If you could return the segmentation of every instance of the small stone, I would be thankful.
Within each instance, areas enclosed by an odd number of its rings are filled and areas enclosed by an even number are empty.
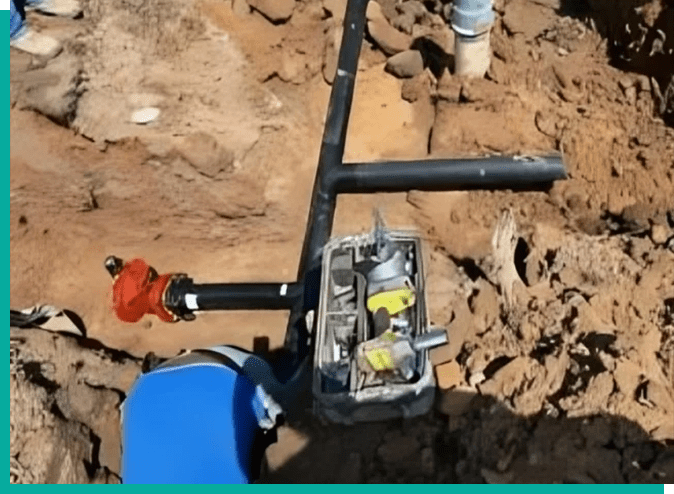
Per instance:
[[[462,380],[462,375],[460,365],[455,361],[451,361],[444,364],[439,365],[434,368],[439,389],[444,390],[448,390],[459,385]]]
[[[399,53],[389,58],[385,66],[385,70],[395,76],[402,78],[411,78],[423,72],[424,67],[421,52],[414,50],[408,50]]]
[[[476,372],[472,374],[471,375],[469,379],[469,384],[471,387],[475,387],[481,383],[485,381],[486,378],[483,372]]]
[[[292,16],[295,6],[295,0],[246,0],[251,7],[259,12],[273,23],[281,23],[287,21]]]
[[[666,243],[670,235],[670,233],[665,225],[658,224],[654,224],[651,228],[651,233],[650,235],[653,242],[657,245],[662,245]]]
[[[387,55],[394,55],[409,49],[411,42],[411,37],[399,31],[390,25],[386,20],[377,19],[373,21],[369,21],[367,25],[369,34],[374,40],[378,47]]]
[[[391,20],[391,25],[400,31],[408,34],[412,34],[412,29],[415,23],[415,19],[413,15],[407,14],[400,14]]]
[[[569,51],[562,47],[559,47],[557,51],[557,53],[561,56],[567,56],[569,55]]]
[[[382,21],[387,22],[382,10],[382,8],[378,2],[374,0],[370,0],[367,6],[366,13],[366,19],[369,21]]]

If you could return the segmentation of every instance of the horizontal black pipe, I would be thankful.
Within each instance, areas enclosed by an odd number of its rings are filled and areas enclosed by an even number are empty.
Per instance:
[[[469,159],[443,159],[347,164],[331,172],[336,193],[356,193],[397,192],[413,190],[435,191],[481,189],[536,189],[567,177],[561,154],[537,157],[507,157],[503,156]]]
[[[177,313],[212,310],[289,310],[296,306],[302,297],[302,286],[297,283],[236,283],[194,284],[190,278],[184,278],[175,281],[170,285],[165,299],[169,309]]]

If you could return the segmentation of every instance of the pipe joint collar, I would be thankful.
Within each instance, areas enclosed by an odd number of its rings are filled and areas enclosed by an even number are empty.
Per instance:
[[[489,31],[494,21],[494,14],[491,0],[454,0],[451,23],[454,31],[460,35],[467,36],[478,36]]]

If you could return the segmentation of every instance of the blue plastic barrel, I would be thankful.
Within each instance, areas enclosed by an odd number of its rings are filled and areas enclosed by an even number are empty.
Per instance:
[[[209,362],[154,369],[137,380],[123,406],[122,427],[122,479],[124,483],[247,483],[251,480],[251,455],[256,435],[260,430],[258,424],[259,409],[263,406],[252,382],[246,377],[224,365]]]

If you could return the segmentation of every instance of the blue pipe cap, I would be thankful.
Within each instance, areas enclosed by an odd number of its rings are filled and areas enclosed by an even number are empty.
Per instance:
[[[458,34],[466,36],[478,36],[489,31],[494,21],[494,14],[491,0],[454,0],[452,16],[452,27]]]

